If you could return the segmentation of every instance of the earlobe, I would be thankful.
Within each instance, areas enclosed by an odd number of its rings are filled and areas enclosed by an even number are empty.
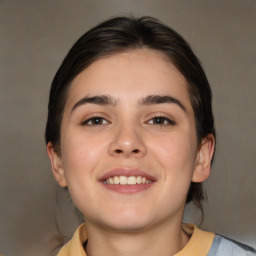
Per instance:
[[[210,175],[211,165],[211,161],[213,156],[215,144],[215,139],[213,135],[209,134],[207,137],[202,140],[201,145],[199,150],[198,150],[196,163],[192,179],[193,182],[202,182],[208,179],[209,175]]]
[[[63,169],[61,157],[56,153],[53,146],[51,142],[50,141],[47,145],[47,151],[51,164],[53,175],[55,179],[58,183],[60,186],[65,187],[67,186],[66,180],[65,178],[64,169]]]

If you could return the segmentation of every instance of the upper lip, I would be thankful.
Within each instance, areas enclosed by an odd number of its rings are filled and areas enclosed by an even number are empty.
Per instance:
[[[100,176],[99,180],[102,181],[107,179],[111,177],[118,176],[128,176],[126,177],[135,176],[141,176],[146,178],[147,180],[156,181],[156,178],[139,169],[123,168],[117,168],[113,169],[104,174],[105,175]]]

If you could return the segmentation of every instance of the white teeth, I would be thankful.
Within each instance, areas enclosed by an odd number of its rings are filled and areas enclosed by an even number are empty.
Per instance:
[[[119,177],[115,176],[114,177],[114,182],[112,183],[116,184],[119,184]]]
[[[153,182],[151,180],[147,180],[146,177],[137,176],[128,176],[130,177],[122,176],[113,176],[115,177],[111,177],[103,181],[104,184],[112,184],[129,185],[142,184],[149,183]]]
[[[122,185],[126,185],[128,180],[129,179],[125,176],[120,176],[119,181],[120,179],[120,184]]]
[[[142,180],[142,177],[140,176],[138,176],[136,182],[138,183],[136,184],[141,184]]]
[[[128,177],[128,183],[129,185],[133,185],[136,184],[136,177],[135,176],[132,176]]]

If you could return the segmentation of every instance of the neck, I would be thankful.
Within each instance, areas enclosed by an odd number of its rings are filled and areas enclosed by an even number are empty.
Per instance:
[[[169,256],[173,255],[179,251],[185,246],[189,239],[186,233],[181,229],[181,222],[171,223],[164,222],[163,225],[159,225],[135,232],[119,232],[104,228],[95,226],[90,223],[87,223],[87,232],[89,239],[86,248],[87,256],[97,256],[101,255],[110,256],[131,256],[129,255],[138,256],[154,256],[158,255],[165,256]]]

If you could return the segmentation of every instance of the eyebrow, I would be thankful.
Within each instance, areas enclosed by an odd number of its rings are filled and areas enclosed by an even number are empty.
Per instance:
[[[160,104],[169,103],[173,103],[178,105],[182,110],[186,112],[186,109],[184,105],[177,99],[171,96],[167,95],[150,95],[148,96],[143,98],[139,100],[138,105],[142,105],[140,106],[147,105]],[[71,111],[71,113],[78,107],[82,105],[86,104],[107,105],[116,106],[117,102],[117,100],[111,96],[109,95],[98,95],[96,96],[91,96],[93,97],[86,96],[79,100],[73,107]]]
[[[73,107],[71,111],[72,112],[78,107],[82,105],[90,103],[90,104],[105,105],[110,105],[115,106],[116,104],[116,100],[112,97],[109,95],[99,95],[97,96],[90,97],[88,96],[84,97],[77,102]]]
[[[182,110],[186,112],[186,109],[184,105],[177,99],[171,96],[167,95],[150,95],[146,97],[141,99],[139,102],[139,105],[146,105],[157,104],[172,103],[177,104]]]

